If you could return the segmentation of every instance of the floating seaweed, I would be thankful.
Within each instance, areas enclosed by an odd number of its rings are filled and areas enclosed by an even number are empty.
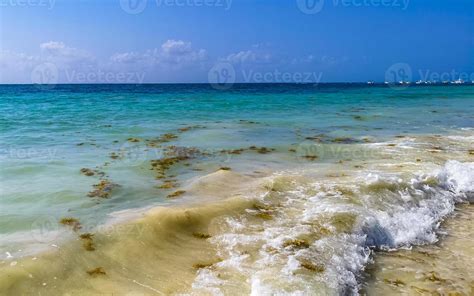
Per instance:
[[[80,172],[86,176],[93,176],[95,174],[94,171],[88,168],[81,168]]]
[[[405,282],[401,281],[403,280],[397,279],[393,280],[389,279],[384,279],[384,282],[391,285],[398,287],[402,287],[405,286]]]
[[[187,192],[183,190],[180,190],[176,191],[166,196],[169,198],[173,198],[178,197],[184,194],[185,193]]]
[[[193,268],[196,269],[201,269],[210,267],[215,263],[195,263],[197,264],[193,264]]]
[[[106,275],[106,273],[103,267],[96,267],[96,268],[86,271],[88,275],[95,277],[101,275]]]
[[[292,239],[294,240],[290,240],[283,243],[283,247],[304,248],[309,248],[310,246],[310,245],[307,241],[299,239]]]
[[[92,185],[96,189],[88,193],[87,197],[92,197],[109,198],[112,193],[112,190],[119,185],[111,182],[108,180],[102,180],[97,184]]]
[[[89,233],[86,233],[79,235],[80,238],[83,242],[83,246],[85,250],[89,251],[93,251],[95,250],[95,246],[93,242],[93,238],[94,234]]]
[[[320,273],[325,271],[325,267],[321,265],[315,264],[307,260],[303,260],[300,264],[302,267],[308,270],[315,272]]]
[[[207,239],[212,237],[211,235],[203,233],[198,232],[194,232],[192,235],[196,238],[201,239]]]
[[[178,185],[176,181],[174,180],[167,180],[163,182],[164,183],[157,188],[164,189],[169,189],[178,187]]]
[[[130,142],[134,143],[139,142],[141,141],[137,138],[128,138],[127,141]]]
[[[219,170],[229,171],[232,169],[229,167],[220,167]]]
[[[432,282],[441,283],[445,283],[447,280],[440,277],[436,272],[432,271],[425,275],[425,279],[430,281]]]
[[[66,226],[72,227],[73,231],[77,231],[82,228],[82,227],[78,219],[70,217],[66,217],[68,218],[64,218],[60,219],[59,223]]]

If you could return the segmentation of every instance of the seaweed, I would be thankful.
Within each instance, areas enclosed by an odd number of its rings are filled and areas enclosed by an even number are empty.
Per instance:
[[[403,280],[397,279],[393,280],[389,279],[384,279],[384,282],[388,284],[393,285],[397,287],[405,286],[405,282],[401,281]]]
[[[431,281],[431,282],[444,283],[446,282],[446,279],[441,278],[436,272],[432,271],[425,275],[425,279]]]
[[[294,240],[290,240],[283,243],[283,247],[304,248],[309,248],[310,246],[310,245],[307,241],[300,239],[292,239]]]
[[[96,268],[86,271],[88,275],[95,277],[101,275],[106,275],[106,273],[103,267],[96,267]]]
[[[87,196],[92,197],[109,198],[112,193],[112,190],[119,185],[111,182],[112,181],[106,180],[102,180],[97,184],[92,185],[96,189],[94,190],[89,192]]]
[[[300,264],[302,267],[308,270],[315,272],[320,273],[325,271],[325,267],[324,266],[315,264],[307,260],[303,260]]]
[[[70,217],[66,217],[68,218],[64,218],[60,219],[59,223],[66,226],[72,227],[73,231],[77,231],[82,228],[82,227],[78,219]]]
[[[468,150],[468,154],[470,155],[474,155],[474,150]]]
[[[81,168],[80,172],[86,176],[93,176],[95,174],[94,171],[88,168]]]
[[[163,189],[167,189],[176,188],[178,185],[175,180],[167,180],[163,182],[164,183],[157,188]]]
[[[201,269],[210,267],[215,263],[195,263],[197,264],[193,264],[193,268],[196,269]]]
[[[78,236],[82,239],[88,240],[92,240],[94,235],[95,234],[89,233],[84,233]]]
[[[83,246],[85,250],[89,251],[93,251],[95,250],[95,246],[93,242],[93,238],[94,234],[89,233],[86,233],[79,235],[80,238],[83,242]]]
[[[139,142],[141,141],[137,138],[128,138],[127,141],[130,142],[134,143]]]
[[[219,170],[229,171],[232,169],[229,167],[220,167]]]
[[[185,193],[187,192],[183,190],[180,190],[176,191],[166,196],[169,198],[173,198],[178,197],[184,194]]]
[[[201,239],[207,239],[212,237],[211,235],[203,233],[198,232],[194,232],[192,235],[196,238]]]

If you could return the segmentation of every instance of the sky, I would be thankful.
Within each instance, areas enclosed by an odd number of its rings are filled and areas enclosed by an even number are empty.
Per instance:
[[[295,83],[388,81],[445,80],[474,80],[474,0],[210,0],[0,0],[0,83],[152,83],[291,82]]]

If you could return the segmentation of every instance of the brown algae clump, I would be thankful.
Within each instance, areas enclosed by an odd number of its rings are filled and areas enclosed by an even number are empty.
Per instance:
[[[207,239],[212,237],[211,235],[203,233],[198,232],[194,232],[192,235],[196,238],[201,239]]]
[[[128,138],[127,141],[129,142],[136,143],[141,141],[137,138]]]
[[[178,187],[178,185],[176,181],[172,180],[167,180],[163,182],[164,183],[157,188],[164,189],[169,189]]]
[[[219,170],[229,171],[232,169],[229,167],[220,167]]]
[[[93,176],[95,174],[94,171],[88,168],[83,168],[79,171],[86,176]]]
[[[95,277],[101,275],[106,275],[106,273],[103,267],[99,267],[86,271],[89,275]]]
[[[470,155],[474,155],[474,150],[468,150],[468,154]]]
[[[193,264],[193,268],[196,269],[201,269],[210,267],[214,264],[212,263],[195,263],[197,264]]]
[[[83,246],[85,250],[89,251],[93,251],[95,250],[95,246],[93,242],[93,238],[94,234],[89,233],[86,233],[79,235],[80,238],[83,242]]]
[[[179,190],[177,191],[176,191],[172,193],[167,196],[169,198],[173,198],[178,197],[184,194],[185,193],[187,192],[183,190]]]
[[[390,279],[384,279],[384,282],[391,285],[398,287],[402,287],[405,286],[405,283],[399,279],[392,280]]]
[[[157,171],[158,175],[157,174],[157,178],[165,178],[166,172],[168,170],[175,164],[185,160],[189,159],[188,157],[184,156],[179,156],[175,157],[171,157],[163,158],[155,160],[151,160],[150,163],[152,167],[153,170]]]
[[[309,248],[310,246],[310,245],[307,241],[300,239],[292,239],[294,240],[290,240],[283,243],[283,247],[304,248]]]
[[[82,227],[78,219],[70,217],[66,217],[68,218],[63,218],[58,222],[63,225],[72,227],[73,230],[76,231],[82,228]]]
[[[321,265],[315,264],[307,260],[304,260],[300,262],[300,265],[304,268],[310,271],[311,271],[315,272],[320,273],[325,271],[325,267]]]
[[[119,155],[117,153],[113,152],[109,154],[110,158],[114,159],[118,159],[119,157]]]
[[[109,198],[112,192],[113,188],[117,187],[119,185],[114,183],[113,183],[108,180],[102,180],[97,184],[92,185],[96,189],[88,193],[88,197],[92,197]]]

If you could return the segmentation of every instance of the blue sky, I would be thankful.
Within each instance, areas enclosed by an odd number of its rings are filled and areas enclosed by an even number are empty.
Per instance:
[[[51,70],[55,82],[67,83],[170,82],[206,82],[213,79],[212,72],[229,74],[236,82],[304,82],[383,81],[394,72],[414,81],[423,78],[435,80],[465,78],[474,80],[474,1],[470,0],[269,0],[75,0],[0,0],[1,14],[0,83],[29,83],[38,81],[38,71]]]

